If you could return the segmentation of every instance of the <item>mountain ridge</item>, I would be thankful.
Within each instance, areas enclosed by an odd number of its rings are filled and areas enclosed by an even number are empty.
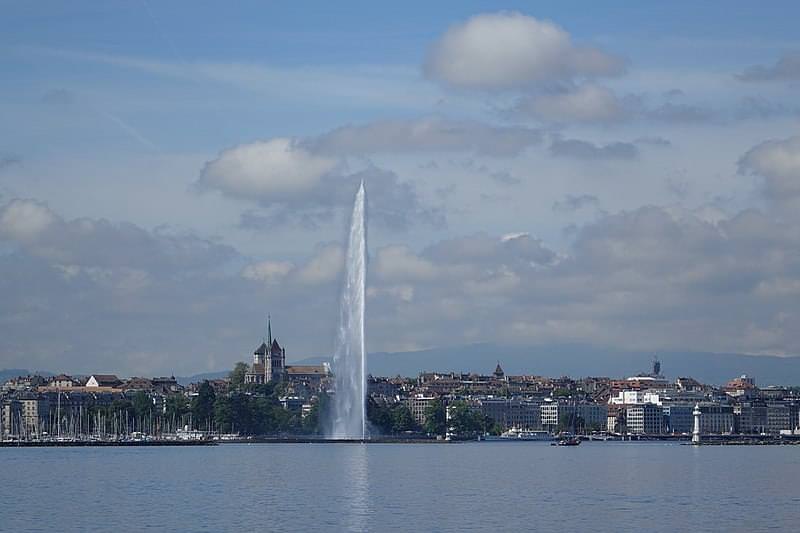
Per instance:
[[[368,373],[381,376],[415,376],[421,371],[491,373],[499,362],[507,374],[533,374],[553,377],[558,376],[584,377],[589,376],[622,377],[650,371],[654,355],[661,361],[663,374],[672,380],[678,377],[692,377],[704,383],[720,385],[745,373],[754,377],[758,386],[779,385],[800,385],[800,357],[688,351],[627,351],[573,344],[531,345],[527,346],[492,343],[479,343],[406,352],[373,352],[368,355]],[[182,384],[226,377],[229,370],[175,377]],[[0,369],[0,383],[10,378],[31,373],[25,369]],[[291,364],[319,364],[332,361],[330,357],[308,357],[288,362]],[[41,375],[53,375],[49,372],[38,371]]]

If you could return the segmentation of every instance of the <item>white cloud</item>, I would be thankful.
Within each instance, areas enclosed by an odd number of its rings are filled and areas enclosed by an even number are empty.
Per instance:
[[[765,191],[767,198],[776,204],[791,204],[795,201],[800,200],[800,135],[781,140],[769,140],[754,147],[745,154],[739,161],[740,172],[748,172],[763,176],[765,180]]]
[[[566,157],[587,160],[613,159],[618,160],[627,160],[634,159],[638,156],[639,151],[636,145],[628,142],[614,142],[603,145],[597,145],[591,142],[577,139],[565,139],[555,138],[550,147],[551,154],[557,157]]]
[[[275,138],[241,145],[223,151],[218,158],[206,164],[197,184],[203,188],[215,189],[234,197],[267,200],[280,200],[290,196],[306,192],[314,188],[325,174],[333,170],[337,163],[335,159],[313,154],[290,138]]]
[[[288,273],[292,271],[294,267],[293,263],[285,261],[270,261],[269,260],[247,265],[242,272],[242,277],[249,280],[266,282],[267,283],[276,283],[285,277]]]
[[[501,12],[476,15],[464,22],[452,26],[431,48],[424,69],[428,77],[452,86],[482,89],[504,89],[528,86],[535,83],[571,80],[576,77],[592,77],[619,74],[623,68],[623,61],[595,48],[577,46],[571,42],[569,34],[557,25],[515,12]]]
[[[370,264],[369,292],[370,344],[375,351],[400,345],[431,346],[483,341],[576,342],[640,349],[663,348],[784,353],[799,353],[797,291],[800,284],[800,230],[753,210],[709,221],[690,211],[651,207],[602,216],[578,230],[573,247],[559,256],[527,232],[464,236],[437,242],[418,252],[403,244],[379,248]],[[148,365],[154,372],[196,368],[200,360],[213,369],[226,368],[253,348],[269,311],[292,358],[327,353],[332,344],[344,252],[339,242],[319,246],[310,257],[291,262],[276,255],[238,271],[227,267],[245,260],[233,250],[197,238],[163,235],[133,226],[90,219],[66,220],[51,212],[54,221],[6,254],[0,254],[0,315],[0,336],[4,353],[17,354],[8,363],[32,361],[42,368],[88,368],[101,364],[111,369],[133,368],[138,362],[128,358],[132,352],[153,353]],[[41,336],[41,323],[48,323],[59,345],[50,345]],[[189,354],[184,347],[186,337],[197,340]],[[130,349],[114,350],[121,338]]]
[[[431,262],[414,254],[408,247],[395,245],[382,248],[378,252],[373,267],[378,276],[383,279],[392,281],[407,280],[432,280],[440,273]]]
[[[626,113],[622,104],[611,90],[595,84],[583,84],[573,90],[551,94],[527,97],[516,106],[516,111],[532,115],[549,121],[584,122],[607,122],[622,119]]]
[[[53,212],[45,205],[37,201],[24,199],[15,199],[5,206],[0,214],[0,234],[14,240],[28,241],[34,239],[49,227],[57,218]]]
[[[307,285],[316,285],[331,282],[338,279],[344,264],[344,252],[340,244],[329,244],[319,248],[314,256],[294,273],[294,277],[299,283]]]
[[[351,205],[353,196],[361,181],[365,181],[369,199],[370,217],[372,221],[394,229],[406,229],[412,222],[440,226],[444,225],[444,217],[438,208],[423,205],[413,183],[408,181],[400,181],[396,174],[376,167],[368,162],[360,164],[366,168],[348,174],[343,160],[319,154],[310,144],[283,138],[273,139],[240,145],[222,152],[218,158],[207,163],[196,183],[199,190],[216,190],[228,196],[253,202],[260,206],[260,210],[249,210],[242,214],[241,226],[253,229],[289,224],[315,230],[322,222],[329,223],[337,212]]]

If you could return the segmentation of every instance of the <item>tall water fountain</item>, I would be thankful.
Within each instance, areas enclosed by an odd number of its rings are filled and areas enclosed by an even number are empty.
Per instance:
[[[332,428],[330,436],[336,439],[366,439],[366,368],[365,321],[366,255],[365,198],[364,184],[362,180],[355,198],[350,228],[348,245],[345,261],[345,282],[342,294],[338,342],[333,361],[333,371],[335,375],[336,391],[332,407]]]

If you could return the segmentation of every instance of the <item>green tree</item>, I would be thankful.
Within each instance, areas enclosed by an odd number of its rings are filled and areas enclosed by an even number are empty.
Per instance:
[[[179,422],[185,414],[189,413],[189,406],[187,398],[182,394],[174,394],[167,397],[165,410],[167,418]]]
[[[135,395],[132,401],[133,411],[138,419],[142,420],[150,416],[153,410],[153,403],[148,394],[143,391],[138,391]]]
[[[247,364],[243,362],[237,362],[232,370],[229,374],[230,384],[231,388],[241,388],[244,384],[245,375],[249,368]]]
[[[401,403],[393,407],[391,411],[392,429],[392,433],[399,433],[416,430],[417,426],[412,414],[406,405]]]
[[[126,399],[119,398],[113,400],[110,406],[109,413],[124,413],[132,410],[133,406],[131,401]]]
[[[324,432],[324,428],[323,424],[328,420],[329,412],[329,398],[327,394],[322,392],[312,404],[311,412],[302,420],[302,429],[305,433],[314,434],[320,434]]]
[[[460,438],[470,438],[482,433],[486,430],[486,418],[478,411],[471,409],[464,400],[453,403],[450,407],[450,417],[449,424],[452,431]]]
[[[427,407],[425,411],[425,420],[423,429],[430,435],[444,435],[447,429],[446,410],[442,401],[438,399],[432,402]]]
[[[195,427],[199,428],[203,428],[205,424],[211,420],[214,413],[214,405],[216,397],[214,390],[211,386],[208,381],[204,381],[199,387],[198,396],[195,397],[192,403],[192,413]]]
[[[383,434],[389,434],[392,432],[393,420],[391,410],[389,406],[383,403],[378,403],[370,396],[367,401],[367,417],[369,422]]]
[[[501,434],[504,430],[504,426],[500,422],[496,422],[490,419],[487,423],[488,432],[492,435],[496,436]]]
[[[274,383],[256,384],[252,383],[242,385],[243,390],[252,394],[260,396],[271,397],[269,396],[276,397],[277,395],[277,391],[276,387]]]
[[[227,397],[217,397],[214,403],[214,421],[219,431],[224,432],[231,432],[235,419],[235,414],[231,399]]]

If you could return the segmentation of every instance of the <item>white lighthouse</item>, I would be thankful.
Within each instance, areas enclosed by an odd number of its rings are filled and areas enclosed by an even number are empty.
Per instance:
[[[692,438],[692,443],[695,445],[699,445],[701,441],[700,432],[700,419],[701,413],[699,403],[696,403],[693,412],[694,420],[694,424]]]

